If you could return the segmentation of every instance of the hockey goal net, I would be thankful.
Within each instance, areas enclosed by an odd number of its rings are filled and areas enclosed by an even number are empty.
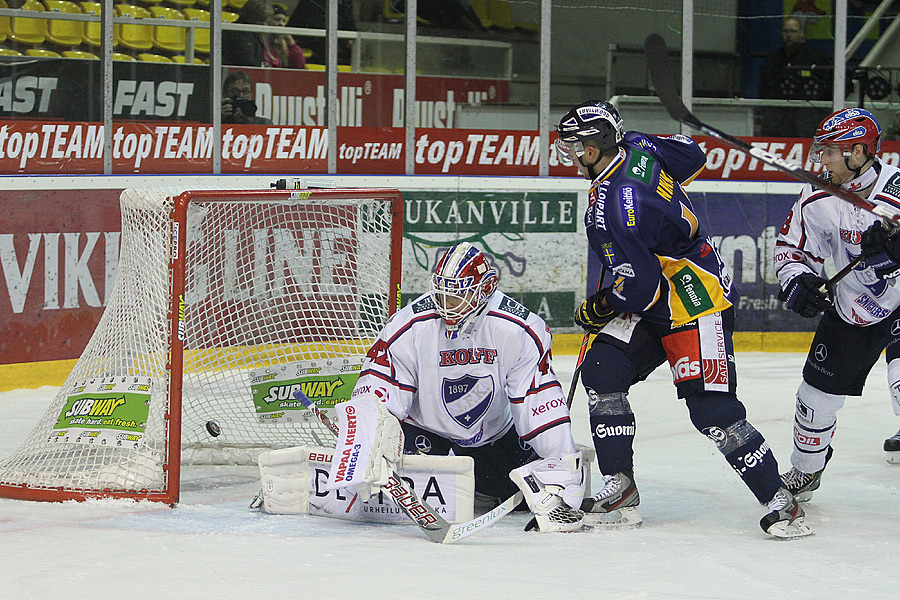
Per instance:
[[[396,190],[364,189],[291,190],[204,190],[128,189],[121,194],[122,229],[120,259],[110,302],[80,359],[39,423],[16,453],[0,463],[0,496],[49,501],[95,497],[142,498],[177,503],[182,462],[250,463],[262,450],[300,445],[332,445],[331,434],[291,396],[294,389],[303,389],[310,398],[346,399],[355,378],[341,378],[357,369],[372,340],[399,304],[402,221],[401,195]]]

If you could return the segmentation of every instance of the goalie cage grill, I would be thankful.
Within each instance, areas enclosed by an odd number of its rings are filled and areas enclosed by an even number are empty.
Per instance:
[[[158,189],[125,189],[120,198],[122,221],[120,260],[110,300],[95,331],[75,367],[22,447],[0,464],[0,496],[51,501],[105,497],[148,499],[174,504],[178,500],[181,462],[250,463],[263,450],[300,445],[321,445],[332,436],[311,413],[290,422],[260,422],[252,402],[248,370],[337,357],[362,356],[399,303],[403,200],[396,189],[277,190],[188,190]],[[149,382],[145,427],[139,443],[94,445],[63,437],[63,409],[72,407],[72,396],[86,385],[121,384]],[[221,434],[214,438],[205,427],[211,419],[221,425]]]

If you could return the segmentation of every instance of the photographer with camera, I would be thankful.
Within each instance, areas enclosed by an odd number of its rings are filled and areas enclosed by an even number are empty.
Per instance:
[[[230,72],[223,82],[222,109],[222,124],[241,124],[270,125],[274,124],[270,119],[256,116],[257,106],[253,99],[253,83],[247,73],[238,70]]]

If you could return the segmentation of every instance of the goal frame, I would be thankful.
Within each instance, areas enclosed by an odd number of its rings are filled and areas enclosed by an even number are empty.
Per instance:
[[[164,417],[166,429],[166,462],[162,464],[164,484],[161,490],[120,490],[114,489],[90,490],[32,486],[27,483],[17,484],[0,483],[0,497],[25,500],[59,502],[72,500],[81,501],[94,498],[110,498],[157,501],[174,506],[179,502],[181,482],[182,421],[184,370],[184,340],[178,329],[184,326],[184,296],[186,292],[188,208],[192,201],[215,202],[294,201],[307,199],[315,195],[316,200],[389,200],[391,218],[389,284],[386,300],[388,318],[400,307],[402,260],[403,210],[402,197],[398,189],[380,188],[345,188],[317,189],[207,189],[189,190],[170,197],[174,203],[169,214],[169,298],[168,319],[169,353],[166,368],[168,379],[166,383],[168,404]]]

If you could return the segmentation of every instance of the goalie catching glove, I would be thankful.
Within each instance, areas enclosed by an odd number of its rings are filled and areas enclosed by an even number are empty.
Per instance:
[[[588,298],[579,306],[574,315],[574,319],[577,324],[590,333],[597,333],[607,324],[614,319],[617,313],[608,305],[605,299],[605,290],[600,290],[595,294]]]
[[[338,416],[339,432],[326,489],[355,488],[362,498],[366,499],[377,493],[387,484],[392,472],[400,468],[404,443],[404,436],[398,419],[389,412],[383,403],[371,396],[365,396],[349,401],[340,403],[335,406]]]
[[[585,489],[585,475],[581,451],[558,458],[548,458],[531,462],[510,472],[509,477],[522,491],[529,508],[534,513],[534,518],[525,529],[530,530],[536,526],[541,532],[557,532],[576,531],[582,528],[585,515],[580,509]]]
[[[862,235],[861,242],[861,252],[865,258],[867,265],[872,268],[879,279],[887,279],[896,278],[900,273],[900,236],[896,235],[897,229],[881,222],[876,220]]]

